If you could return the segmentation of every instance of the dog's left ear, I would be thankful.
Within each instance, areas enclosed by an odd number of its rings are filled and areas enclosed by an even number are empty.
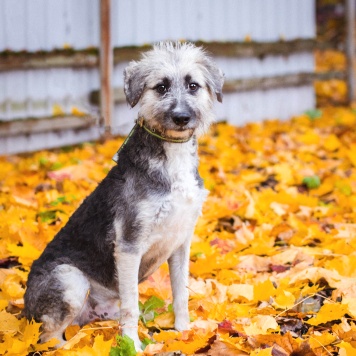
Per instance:
[[[217,100],[221,103],[223,98],[222,90],[224,82],[224,75],[223,73],[210,58],[206,57],[205,58],[203,64],[207,71],[207,84],[212,91],[215,92]]]
[[[124,71],[124,90],[126,97],[126,99],[130,106],[133,107],[137,104],[141,97],[145,87],[145,76],[141,67],[138,62],[132,61]]]

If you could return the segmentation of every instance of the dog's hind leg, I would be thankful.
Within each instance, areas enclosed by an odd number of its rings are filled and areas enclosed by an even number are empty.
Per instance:
[[[33,277],[27,291],[25,303],[26,307],[25,314],[28,319],[34,318],[34,319],[42,322],[42,333],[40,339],[42,343],[54,338],[58,339],[60,343],[57,347],[65,343],[63,334],[67,326],[78,321],[87,301],[90,286],[89,281],[81,271],[75,267],[67,264],[63,264],[57,266],[47,277],[43,278],[43,275],[39,274]]]

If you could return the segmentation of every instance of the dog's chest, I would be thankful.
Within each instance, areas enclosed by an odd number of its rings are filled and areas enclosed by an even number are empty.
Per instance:
[[[143,247],[142,274],[146,275],[150,274],[171,256],[174,251],[185,242],[191,238],[197,218],[201,211],[202,204],[206,195],[205,190],[200,186],[195,173],[196,161],[194,161],[191,151],[179,151],[180,155],[176,152],[172,152],[172,158],[167,153],[168,159],[168,163],[166,168],[171,184],[170,193],[158,199],[151,200],[154,213],[152,217],[152,224],[148,235]]]
[[[196,175],[197,158],[195,154],[195,150],[193,146],[185,147],[172,145],[166,150],[167,162],[165,166],[171,186],[170,193],[161,200],[156,215],[155,225],[161,227],[159,228],[178,226],[184,225],[184,221],[189,224],[192,216],[196,216],[197,212],[200,211],[203,199],[203,194],[204,190],[200,187]],[[194,218],[194,223],[196,218]]]

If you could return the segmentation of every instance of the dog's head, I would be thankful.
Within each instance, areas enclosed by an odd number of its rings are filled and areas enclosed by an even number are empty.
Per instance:
[[[199,135],[205,132],[214,118],[212,108],[214,100],[222,101],[223,73],[207,55],[202,49],[189,43],[178,43],[164,42],[157,45],[151,50],[145,53],[139,62],[131,62],[124,72],[125,82],[125,92],[128,103],[133,107],[139,102],[140,106],[139,115],[143,117],[150,127],[154,128],[170,137],[179,138],[185,138],[194,132]]]

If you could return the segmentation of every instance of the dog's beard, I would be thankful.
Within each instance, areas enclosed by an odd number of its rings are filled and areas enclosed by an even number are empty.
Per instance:
[[[165,132],[163,134],[165,137],[175,139],[180,139],[184,140],[190,138],[194,133],[194,129],[180,129],[176,130],[168,129],[170,130],[165,130]]]
[[[170,127],[169,128],[165,127],[155,120],[151,120],[147,121],[146,126],[152,131],[163,137],[163,138],[181,140],[188,140],[192,137],[195,132],[195,128],[187,127],[178,127],[174,128]]]

